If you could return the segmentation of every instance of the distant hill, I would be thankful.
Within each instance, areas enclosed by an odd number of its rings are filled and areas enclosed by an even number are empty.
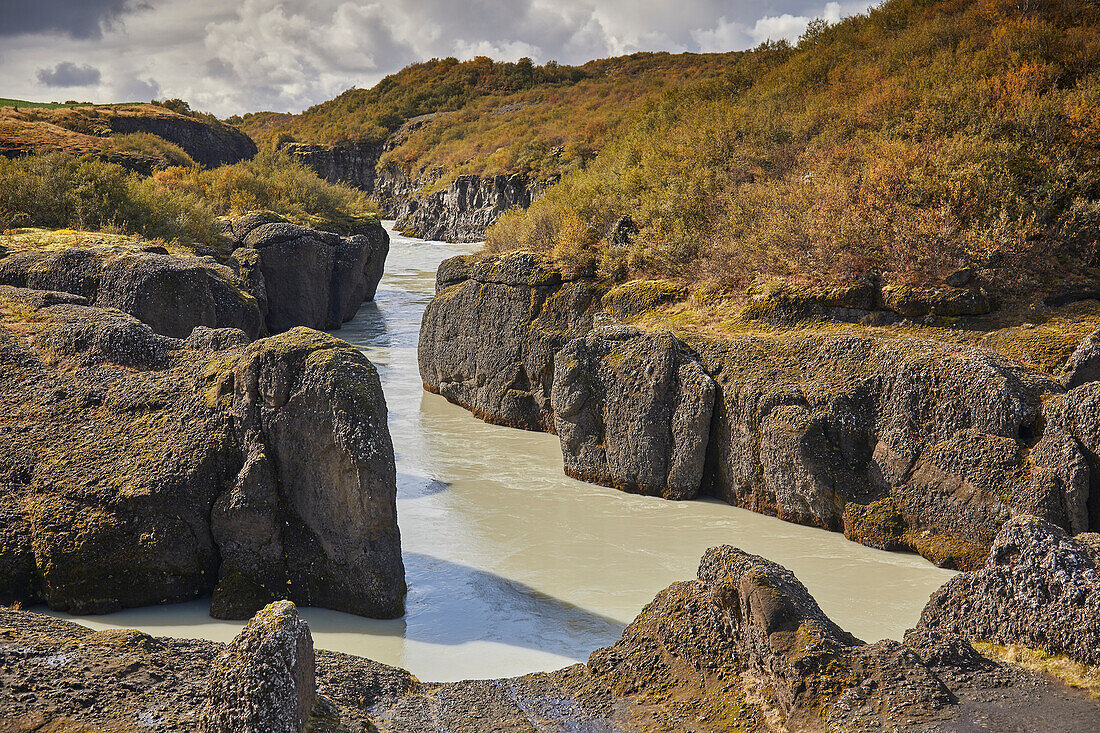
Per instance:
[[[493,61],[483,56],[463,63],[451,57],[415,64],[387,77],[370,89],[353,89],[297,115],[262,112],[229,119],[259,142],[288,141],[334,145],[383,142],[410,119],[421,118],[415,128],[392,142],[379,165],[396,164],[412,181],[439,183],[467,173],[482,175],[525,173],[536,179],[551,179],[588,163],[605,143],[611,131],[631,115],[638,103],[667,89],[728,74],[743,53],[705,54],[640,53],[571,67],[551,62],[538,67],[525,58],[515,63]]]
[[[66,151],[76,154],[90,154],[144,172],[173,165],[199,164],[209,167],[245,160],[255,154],[256,146],[248,136],[208,115],[192,112],[181,103],[177,109],[147,103],[107,105],[40,103],[0,99],[0,156],[13,157],[35,152]]]

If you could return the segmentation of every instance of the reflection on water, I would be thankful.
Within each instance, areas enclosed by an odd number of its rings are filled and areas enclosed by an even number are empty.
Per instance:
[[[391,250],[376,301],[365,305],[337,335],[359,346],[378,367],[387,399],[398,468],[398,509],[409,589],[407,617],[396,621],[376,621],[320,609],[303,609],[318,647],[345,651],[407,668],[425,681],[504,676],[551,669],[585,659],[592,650],[615,641],[624,626],[662,587],[693,576],[703,550],[725,542],[785,564],[808,586],[827,614],[863,639],[898,638],[915,623],[929,594],[952,575],[915,556],[882,552],[847,542],[841,535],[797,526],[711,501],[675,502],[631,495],[565,478],[556,437],[485,424],[440,397],[423,392],[416,362],[416,345],[422,312],[433,290],[437,262],[470,247],[412,240],[391,233]],[[242,624],[209,619],[205,601],[77,619],[93,627],[135,627],[160,635],[231,639]]]

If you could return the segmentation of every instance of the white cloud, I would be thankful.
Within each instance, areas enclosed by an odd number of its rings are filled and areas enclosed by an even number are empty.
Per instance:
[[[683,0],[674,4],[663,0],[436,0],[247,0],[233,5],[219,0],[160,0],[155,3],[128,3],[126,7],[144,8],[112,18],[100,36],[52,31],[9,35],[4,41],[4,62],[0,69],[0,96],[37,98],[42,93],[35,72],[67,60],[101,70],[100,82],[83,87],[83,93],[103,102],[159,96],[187,98],[194,107],[223,115],[260,109],[298,110],[331,97],[352,86],[368,86],[409,63],[434,57],[486,55],[509,61],[526,55],[538,62],[582,63],[590,59],[645,50],[726,51],[752,47],[765,40],[796,39],[813,17],[832,19],[865,9],[867,1],[823,3],[819,0]]]

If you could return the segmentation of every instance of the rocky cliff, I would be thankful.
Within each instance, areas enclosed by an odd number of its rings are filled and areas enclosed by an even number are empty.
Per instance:
[[[982,654],[972,644],[974,633],[947,628],[966,621],[967,608],[932,602],[921,624],[901,641],[862,642],[833,623],[792,573],[768,560],[725,545],[706,551],[695,579],[674,584],[656,595],[612,646],[593,652],[587,663],[518,678],[426,684],[404,671],[343,654],[313,650],[308,629],[289,602],[274,603],[257,615],[231,644],[153,638],[136,631],[93,632],[71,623],[26,612],[0,609],[0,682],[9,693],[0,699],[0,725],[15,732],[83,726],[80,730],[243,731],[452,731],[508,733],[651,733],[735,731],[939,731],[958,730],[1081,731],[1100,727],[1100,704],[1087,693],[1050,676]],[[1009,561],[1022,587],[999,585],[973,599],[991,621],[1029,606],[1032,589],[1063,582],[1094,596],[1100,592],[1094,572],[1078,564]],[[1068,560],[1083,552],[1039,523],[1036,530],[998,538],[998,548],[1014,547],[1021,557]],[[1063,611],[1039,609],[1030,628],[1041,631]],[[978,573],[960,576],[937,595],[955,595],[953,586],[984,582]],[[1083,668],[1074,684],[1100,691],[1100,679]],[[1066,639],[1086,649],[1093,641],[1086,624]],[[1005,641],[1027,641],[1009,630],[1001,635]],[[1007,565],[994,554],[989,567]]]
[[[343,341],[303,328],[252,343],[242,330],[195,328],[186,340],[164,336],[122,311],[88,306],[80,296],[7,287],[0,289],[0,399],[5,417],[0,434],[0,602],[40,602],[78,614],[183,600],[213,593],[212,614],[242,619],[278,597],[370,616],[392,617],[402,614],[405,588],[395,508],[395,470],[383,396],[373,364]]]
[[[166,110],[156,110],[156,114],[111,115],[106,118],[106,123],[112,133],[127,133],[142,132],[155,135],[178,145],[197,163],[210,168],[250,159],[258,152],[256,144],[250,137],[233,127],[216,121],[209,121],[185,115],[170,113]]]
[[[666,332],[599,324],[638,314],[673,297],[669,283],[639,283],[613,288],[584,273],[566,274],[542,257],[514,252],[500,257],[448,259],[439,269],[437,294],[425,312],[420,340],[420,367],[425,386],[491,422],[558,432],[567,474],[622,489],[680,499],[705,494],[790,521],[843,532],[851,539],[885,549],[911,548],[941,565],[966,569],[979,566],[1001,526],[1012,516],[1027,512],[1075,533],[1100,527],[1096,455],[1100,455],[1100,383],[1095,382],[1096,337],[1086,338],[1060,375],[1051,376],[991,349],[904,328],[752,328],[722,336],[694,336],[687,343]],[[981,291],[959,288],[909,293],[907,308],[934,313],[940,298],[955,304]],[[771,313],[794,307],[793,295],[772,293],[748,305],[754,318],[764,302]],[[872,290],[862,295],[871,309],[883,296]],[[852,303],[853,294],[833,294],[829,303]]]
[[[296,143],[285,144],[284,149],[329,182],[349,184],[368,192],[378,203],[384,215],[397,220],[396,229],[409,236],[452,242],[472,242],[484,239],[485,231],[501,214],[514,207],[526,208],[548,188],[549,182],[532,180],[522,174],[493,176],[485,178],[474,175],[457,176],[442,189],[431,182],[412,180],[394,163],[379,164],[382,155],[396,145],[410,129],[415,129],[416,121],[410,121],[387,141],[376,144],[358,144],[331,146]]]
[[[266,214],[252,214],[225,224],[231,255],[215,250],[170,252],[134,237],[54,233],[37,231],[13,235],[14,251],[0,250],[0,285],[65,292],[81,296],[95,306],[116,308],[137,317],[161,334],[185,339],[196,326],[241,329],[252,338],[301,325],[319,329],[335,329],[353,316],[363,301],[372,299],[383,271],[389,237],[378,222],[367,223],[355,236],[345,237],[291,224]]]

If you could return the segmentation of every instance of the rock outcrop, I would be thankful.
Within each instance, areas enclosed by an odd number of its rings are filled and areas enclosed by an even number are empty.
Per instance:
[[[273,219],[263,214],[253,214],[232,222],[229,231],[236,245],[233,256],[243,272],[242,277],[251,283],[256,297],[266,304],[265,319],[268,332],[277,333],[299,325],[320,329],[335,329],[353,317],[362,303],[373,298],[382,275],[389,246],[388,235],[378,222],[365,228],[363,233],[345,237]]]
[[[965,638],[949,630],[919,626],[904,640],[865,644],[833,623],[791,572],[763,558],[724,545],[705,552],[696,579],[671,585],[646,606],[612,646],[594,652],[586,664],[508,679],[425,684],[404,671],[343,654],[311,650],[308,630],[289,603],[277,603],[261,612],[231,644],[151,638],[136,631],[93,632],[62,620],[0,608],[0,682],[8,694],[0,698],[0,725],[18,732],[76,726],[155,726],[159,730],[250,731],[359,731],[557,733],[596,731],[608,733],[713,733],[717,731],[941,731],[950,730],[1081,731],[1100,727],[1100,708],[1087,692],[1073,689],[1053,678],[983,656]]]
[[[1075,533],[1100,528],[1100,497],[1095,490],[1100,441],[1100,382],[1086,380],[1093,348],[1087,339],[1066,369],[1080,385],[1066,392],[1067,384],[990,349],[900,332],[866,329],[752,330],[720,337],[694,336],[688,344],[619,326],[593,332],[599,323],[635,318],[683,292],[665,281],[638,282],[614,287],[588,276],[568,278],[548,260],[536,254],[514,253],[481,259],[466,257],[444,261],[437,274],[437,294],[425,312],[418,354],[424,385],[491,422],[559,433],[567,474],[628,490],[681,499],[702,494],[790,521],[844,532],[850,539],[884,549],[913,549],[940,565],[962,569],[980,567],[1000,527],[1014,515],[1031,513]],[[882,296],[870,285],[828,291],[819,306],[872,305]],[[948,287],[940,296],[962,296]]]
[[[207,701],[201,715],[201,732],[206,733],[300,733],[306,726],[316,699],[315,663],[312,637],[308,626],[290,601],[278,601],[262,609],[215,659],[207,681]]]
[[[153,114],[126,114],[108,115],[105,121],[112,133],[129,133],[142,132],[152,134],[176,144],[202,166],[210,168],[251,159],[258,151],[256,144],[250,137],[236,128],[220,122],[170,112],[162,108],[152,110]]]
[[[922,614],[920,627],[959,634],[974,640],[993,642],[1004,645],[1019,644],[1069,658],[1086,665],[1100,665],[1100,535],[1089,533],[1073,538],[1057,527],[1034,517],[1024,515],[1007,522],[997,537],[987,562],[980,570],[955,577],[933,595]]]
[[[388,254],[388,234],[377,220],[362,224],[360,233],[346,237],[289,223],[269,213],[254,213],[225,224],[232,248],[231,257],[213,250],[207,255],[170,254],[166,249],[134,238],[90,235],[95,244],[70,246],[62,237],[54,244],[49,233],[41,235],[49,245],[10,253],[0,252],[0,285],[72,293],[83,297],[92,305],[119,309],[138,318],[163,335],[185,339],[196,326],[240,329],[253,338],[299,326],[330,330],[352,318],[362,303],[373,298]]]
[[[549,183],[531,181],[525,176],[517,174],[509,176],[502,175],[486,178],[471,175],[458,177],[449,183],[446,189],[426,194],[416,194],[401,202],[395,227],[404,234],[425,239],[459,242],[474,242],[484,239],[486,231],[500,215],[515,207],[525,209],[549,187]]]
[[[443,262],[437,275],[437,292],[423,316],[418,353],[420,371],[425,387],[468,409],[489,422],[531,430],[553,431],[551,396],[555,354],[570,340],[588,332],[593,327],[593,315],[606,288],[589,273],[566,273],[539,255],[518,253],[478,260],[460,256]]]
[[[210,257],[179,256],[143,249],[142,245],[121,241],[100,246],[18,252],[0,258],[0,284],[31,289],[66,292],[82,296],[91,304],[118,309],[135,316],[163,335],[186,338],[196,326],[241,329],[253,339],[261,334],[263,321],[260,304],[250,292],[242,288],[234,271]]]
[[[1083,340],[1067,361],[1063,369],[1060,381],[1068,390],[1090,382],[1100,381],[1100,330],[1091,334]]]
[[[554,358],[554,375],[551,399],[555,427],[561,442],[567,475],[633,492],[673,499],[695,498],[701,484],[716,385],[689,350],[669,333],[644,334],[641,330],[625,326],[606,326],[568,343]]]
[[[241,331],[197,329],[187,341],[165,337],[120,311],[73,304],[71,295],[8,289],[0,319],[0,472],[0,603],[44,601],[56,609],[85,614],[188,599],[212,592],[217,615],[245,618],[270,601],[282,598],[373,616],[401,615],[405,588],[396,520],[394,466],[383,398],[375,369],[358,350],[332,337],[301,328],[250,344]]]

